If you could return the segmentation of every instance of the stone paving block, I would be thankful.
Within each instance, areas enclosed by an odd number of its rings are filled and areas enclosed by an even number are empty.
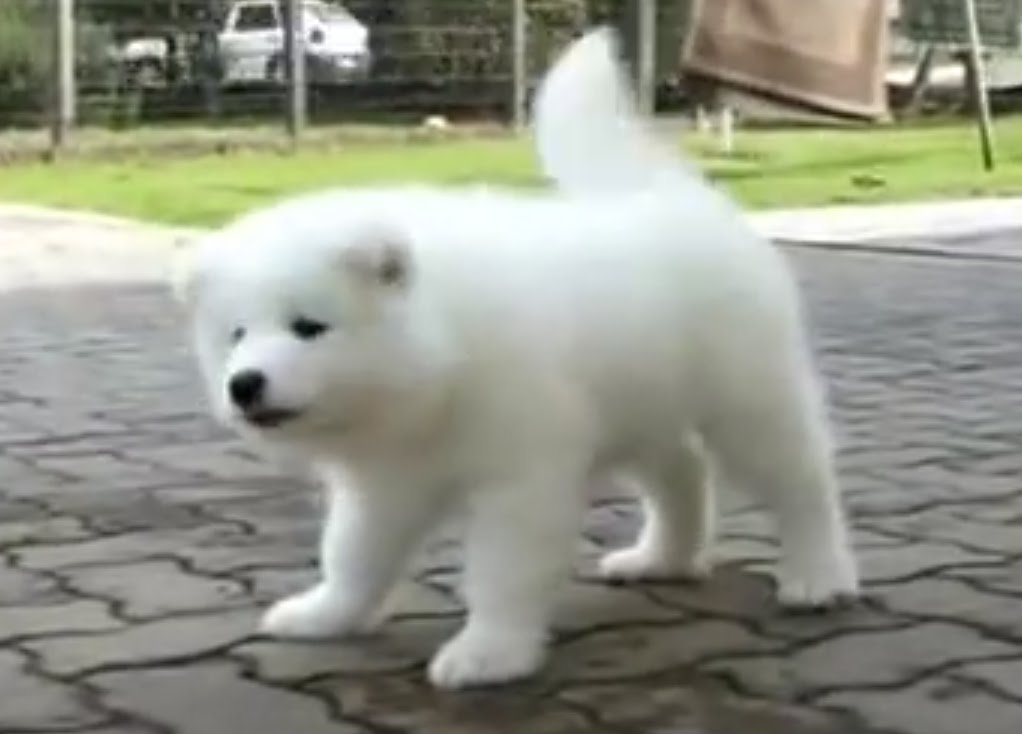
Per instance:
[[[1022,704],[1022,654],[1012,658],[971,663],[955,669],[955,675],[959,678],[983,682],[999,693],[1000,698]]]
[[[0,547],[7,547],[28,544],[49,543],[82,540],[90,537],[90,533],[77,518],[56,516],[43,517],[45,518],[13,522],[0,521]]]
[[[919,538],[935,541],[944,541],[955,544],[962,548],[990,554],[1013,555],[1022,551],[1017,528],[995,523],[982,523],[972,522],[955,516],[950,512],[939,507],[914,516],[898,525],[897,530]]]
[[[817,704],[853,713],[880,731],[892,734],[1017,734],[1022,718],[1018,702],[1003,700],[976,688],[944,676],[935,676],[915,683],[895,688],[872,690],[868,689],[837,691],[818,700]]]
[[[894,547],[864,548],[860,546],[857,550],[863,580],[870,584],[889,584],[896,581],[933,574],[947,568],[958,566],[976,565],[991,562],[988,554],[971,552],[955,545],[922,541]]]
[[[34,675],[26,670],[26,661],[11,651],[0,649],[0,681],[3,685],[0,709],[0,732],[61,731],[79,730],[101,724],[109,718],[106,714],[89,706],[81,689],[74,686],[56,682]]]
[[[1020,600],[1007,595],[985,592],[981,589],[953,578],[932,578],[918,580],[883,588],[877,592],[879,603],[893,613],[923,619],[960,620],[977,627],[995,631],[1002,636],[1022,641],[1022,615],[1018,614]]]
[[[1012,645],[987,639],[974,630],[940,623],[924,623],[899,629],[861,631],[843,630],[832,637],[793,649],[781,656],[734,655],[731,659],[709,660],[702,667],[705,671],[728,674],[742,689],[765,697],[795,700],[845,688],[894,687],[909,682],[918,676],[965,659],[1004,655],[1013,649]]]
[[[182,443],[141,448],[133,448],[124,453],[133,460],[180,474],[193,474],[230,480],[240,477],[263,477],[283,478],[282,473],[268,460],[255,457],[241,450],[237,440],[201,443],[200,444]]]
[[[47,510],[36,503],[20,498],[10,498],[5,501],[0,509],[0,525],[7,523],[21,523],[31,521],[42,521],[47,519],[48,515]]]
[[[309,567],[316,563],[316,546],[309,533],[295,533],[296,537],[236,534],[217,543],[203,546],[182,546],[177,553],[200,571],[212,573],[238,573],[241,578],[250,570],[264,568],[282,568],[287,569]]]
[[[1008,477],[1016,477],[1022,473],[1022,458],[1011,452],[1004,451],[971,463],[970,468],[980,474],[997,475]]]
[[[37,441],[45,438],[45,430],[34,426],[26,425],[10,418],[5,418],[0,424],[0,442],[6,444],[10,444],[18,442],[24,442]]]
[[[1005,524],[1010,525],[1019,523],[1022,519],[1022,499],[1018,501],[994,502],[989,503],[962,505],[949,510],[952,516],[964,518],[976,523]]]
[[[1022,602],[1022,559],[1006,563],[977,567],[955,568],[949,569],[941,575],[945,577],[958,580],[980,590],[1017,598]]]
[[[756,566],[720,566],[708,581],[696,585],[663,583],[644,585],[643,592],[653,601],[671,608],[683,610],[695,615],[734,620],[766,637],[781,640],[797,640],[818,638],[837,628],[866,629],[899,627],[904,621],[884,612],[862,604],[856,604],[822,613],[799,613],[786,611],[776,602],[775,585],[767,574],[773,570],[771,566],[754,573],[750,570]]]
[[[676,622],[614,625],[580,632],[561,641],[554,648],[547,673],[548,679],[559,682],[589,683],[646,676],[674,669],[688,669],[701,661],[719,656],[741,652],[780,652],[784,643],[752,634],[739,624],[721,620],[698,620],[680,624]]]
[[[129,491],[144,485],[152,479],[153,467],[133,462],[115,454],[91,454],[82,456],[64,457],[40,457],[33,462],[45,471],[55,472],[78,480],[101,480],[109,491]],[[182,471],[174,475],[178,478],[185,479],[196,474]]]
[[[248,642],[233,649],[232,655],[252,665],[256,678],[276,683],[297,683],[308,679],[332,676],[348,681],[382,677],[407,671],[425,684],[425,663],[440,645],[457,631],[462,621],[455,616],[396,619],[386,624],[376,633],[341,641],[298,642],[259,640]]]
[[[71,602],[48,605],[0,606],[0,640],[29,636],[93,633],[118,630],[124,627],[124,623],[113,616],[106,604],[100,601],[79,599]]]
[[[1012,496],[1020,489],[1014,478],[987,474],[981,474],[953,467],[946,464],[941,466],[932,464],[908,469],[891,469],[880,472],[868,471],[883,479],[887,487],[893,490],[901,490],[903,505],[912,508],[926,501],[961,501],[981,504],[989,498]],[[945,420],[954,421],[956,416],[950,415]],[[889,511],[896,509],[890,506]]]
[[[15,458],[11,456],[0,453],[0,496],[6,495],[11,496],[12,490],[16,487],[31,483],[37,476],[30,463]],[[4,445],[0,439],[0,446]]]
[[[91,727],[85,730],[76,731],[76,734],[162,734],[166,729],[138,721],[129,716],[115,717],[111,722],[97,727]]]
[[[117,564],[145,560],[153,556],[166,555],[194,548],[216,547],[216,543],[223,543],[238,536],[238,530],[228,525],[206,525],[192,529],[140,531],[76,542],[34,546],[23,546],[13,551],[17,557],[20,566],[27,569],[60,569],[102,564]]]
[[[162,661],[185,662],[209,655],[251,638],[257,628],[258,612],[254,609],[238,609],[202,615],[172,616],[159,620],[133,624],[114,631],[96,634],[58,636],[27,641],[23,647],[39,657],[41,669],[54,676],[76,676],[95,668],[155,664]]]
[[[720,536],[724,537],[755,538],[776,545],[777,541],[777,532],[774,518],[767,512],[758,508],[754,510],[747,510],[740,513],[721,517],[719,525]]]
[[[702,734],[706,732],[726,734],[753,732],[760,734],[863,734],[860,727],[832,713],[780,703],[740,698],[716,685],[688,676],[675,674],[627,684],[618,682],[599,685],[569,687],[558,693],[557,697],[582,708],[600,723],[625,732],[668,734]]]
[[[553,626],[556,634],[570,638],[588,631],[614,625],[625,625],[648,622],[656,624],[670,622],[680,623],[691,619],[692,615],[683,610],[656,603],[640,589],[635,587],[609,585],[597,581],[581,582],[575,581],[562,594],[557,605]]]
[[[778,549],[776,541],[748,536],[739,537],[726,535],[718,538],[713,551],[716,568],[732,566],[751,569],[757,565],[761,568],[770,568],[777,557]]]
[[[34,469],[31,469],[26,479],[13,482],[0,484],[0,498],[7,502],[16,502],[24,500],[43,503],[48,502],[53,499],[65,496],[68,489],[67,480],[63,478]]]
[[[264,567],[256,566],[233,571],[232,575],[244,582],[253,598],[267,603],[308,588],[318,582],[321,576],[317,564],[311,563],[305,565],[289,567],[277,566]]]
[[[13,455],[31,461],[46,458],[62,459],[99,454],[112,454],[122,456],[133,447],[158,445],[167,440],[165,436],[118,425],[110,431],[50,436],[45,439],[22,445],[7,443],[7,450]],[[69,406],[62,404],[62,410],[71,410]],[[54,420],[58,420],[59,416],[54,415]]]
[[[89,682],[99,689],[101,697],[106,704],[183,734],[227,734],[233,732],[315,734],[362,734],[369,730],[354,724],[331,720],[327,706],[313,696],[272,688],[244,678],[234,666],[224,663],[204,663],[182,668],[162,668],[102,674],[90,677]]]
[[[209,524],[209,519],[201,514],[196,507],[163,504],[147,491],[132,491],[128,494],[93,490],[92,482],[77,485],[74,492],[47,501],[53,512],[69,513],[88,523],[89,533],[87,537],[110,536],[148,530],[179,530],[196,528]]]
[[[65,571],[61,574],[75,589],[116,601],[119,614],[134,620],[143,620],[178,613],[209,611],[252,605],[239,581],[224,577],[215,578],[188,572],[169,560],[155,560],[125,565],[99,566]]]
[[[592,505],[586,515],[582,533],[584,537],[598,541],[600,547],[608,550],[629,545],[634,541],[641,524],[641,516],[634,501],[617,498],[610,501],[597,502]]]
[[[858,526],[852,517],[852,526],[853,544],[858,553],[865,551],[877,551],[879,556],[879,551],[883,550],[890,551],[896,549],[907,549],[911,543],[903,538],[878,533],[866,527]],[[888,553],[892,556],[897,556],[897,553]]]
[[[571,707],[552,698],[530,694],[530,687],[511,686],[496,690],[452,693],[435,691],[427,686],[421,674],[409,672],[402,675],[329,679],[318,681],[307,687],[332,700],[341,714],[366,723],[377,731],[400,732],[413,731],[417,734],[521,734],[621,734],[620,730],[602,726]]]
[[[1,426],[13,427],[13,431],[8,431],[2,435],[3,443],[10,449],[24,445],[35,447],[41,444],[54,443],[58,444],[84,436],[104,435],[118,432],[119,426],[108,421],[85,414],[65,413],[62,420],[55,422],[50,406],[28,401],[16,406],[5,406],[4,422]]]
[[[151,494],[163,504],[167,506],[180,505],[193,506],[201,506],[205,509],[214,510],[222,504],[227,503],[256,501],[271,491],[275,492],[280,488],[275,484],[269,486],[259,483],[235,478],[227,482],[212,482],[202,479],[184,484],[160,487],[150,490]]]
[[[212,504],[211,510],[219,517],[259,528],[260,533],[268,535],[283,533],[292,535],[299,529],[304,537],[299,541],[308,547],[318,547],[318,538],[322,521],[322,505],[320,493],[293,483],[282,486],[275,493],[250,500],[233,502],[229,501]]]
[[[26,571],[11,567],[0,558],[0,607],[9,606],[36,606],[71,601],[65,593],[61,591],[55,579],[46,575]]]
[[[764,573],[753,573],[738,563],[718,564],[708,579],[694,583],[669,581],[638,584],[634,586],[656,603],[672,608],[693,613],[707,614],[728,618],[758,619],[778,610],[774,600],[774,582]]]

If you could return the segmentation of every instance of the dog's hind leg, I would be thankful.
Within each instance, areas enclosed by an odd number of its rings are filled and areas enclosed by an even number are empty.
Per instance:
[[[678,444],[672,444],[656,452],[639,466],[643,515],[643,525],[637,540],[632,546],[609,553],[600,562],[600,574],[610,581],[627,581],[649,579],[702,579],[710,573],[715,517],[715,506],[705,454],[696,435],[687,433]]]
[[[775,359],[764,359],[747,380],[730,384],[718,394],[706,435],[711,450],[717,455],[724,473],[763,499],[776,516],[780,538],[779,599],[789,607],[821,607],[858,593],[857,573],[837,483],[822,395],[808,359],[801,354],[777,354]]]

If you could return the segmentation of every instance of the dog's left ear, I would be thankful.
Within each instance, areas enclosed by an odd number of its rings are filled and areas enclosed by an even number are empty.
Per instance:
[[[362,278],[386,288],[405,289],[411,281],[413,268],[412,256],[409,245],[402,239],[393,235],[385,235],[373,237],[346,247],[342,254],[342,261],[345,268]]]

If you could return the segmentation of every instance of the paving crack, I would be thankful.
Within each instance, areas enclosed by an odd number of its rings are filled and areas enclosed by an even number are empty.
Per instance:
[[[956,669],[971,664],[1018,660],[1017,652],[1004,654],[981,656],[972,656],[944,662],[921,668],[911,674],[896,681],[885,682],[842,684],[812,687],[795,695],[794,700],[799,703],[814,704],[824,697],[838,693],[895,692],[910,688],[930,678],[948,673]]]

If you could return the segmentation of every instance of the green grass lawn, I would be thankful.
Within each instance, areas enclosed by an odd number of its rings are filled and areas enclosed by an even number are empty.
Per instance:
[[[294,192],[328,186],[423,180],[451,184],[481,181],[529,186],[541,183],[528,143],[505,136],[441,141],[396,142],[392,140],[358,141],[325,149],[312,147],[292,153],[257,151],[188,157],[134,155],[118,162],[103,162],[91,157],[52,163],[13,164],[0,168],[0,199],[85,209],[178,224],[203,225],[219,223],[237,213]],[[691,135],[684,145],[700,159],[711,175],[750,207],[802,206],[844,202],[870,202],[1022,193],[1022,118],[1001,118],[996,127],[999,169],[990,175],[981,169],[975,128],[964,122],[923,127],[840,130],[738,131],[738,150],[730,158],[715,154],[712,139]]]

